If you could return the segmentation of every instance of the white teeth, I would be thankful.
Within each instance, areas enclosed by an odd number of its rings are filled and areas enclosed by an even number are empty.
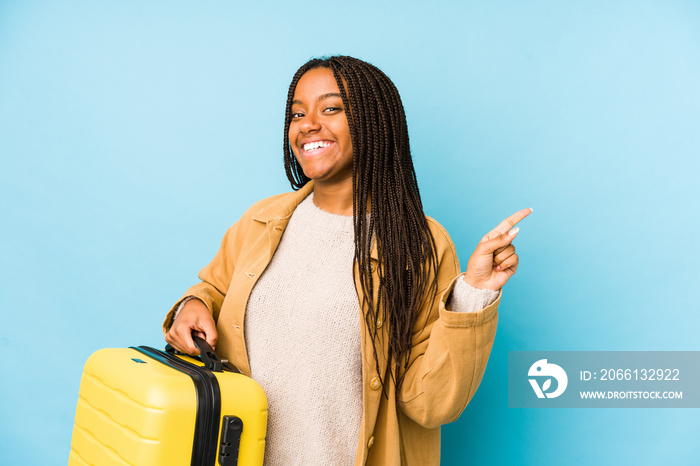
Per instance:
[[[315,141],[313,142],[307,143],[303,145],[303,149],[306,151],[314,150],[323,147],[327,147],[332,143],[328,142],[319,141]]]

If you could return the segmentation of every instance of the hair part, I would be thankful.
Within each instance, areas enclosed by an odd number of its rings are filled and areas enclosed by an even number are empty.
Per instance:
[[[335,56],[321,59],[312,59],[297,70],[289,87],[286,109],[284,133],[284,159],[286,174],[294,190],[299,189],[309,181],[291,150],[289,139],[292,102],[298,81],[308,70],[325,67],[332,71],[338,85],[348,121],[353,149],[353,197],[355,260],[358,271],[366,323],[370,333],[377,371],[383,386],[377,350],[380,336],[377,319],[382,319],[388,335],[387,350],[390,376],[394,379],[398,395],[409,364],[417,312],[422,306],[434,302],[437,292],[437,263],[435,242],[424,214],[415,172],[410,152],[408,130],[404,109],[397,89],[389,78],[373,65],[349,56]],[[376,266],[378,283],[372,277],[371,242],[376,239],[379,262]],[[369,201],[370,215],[365,215]]]

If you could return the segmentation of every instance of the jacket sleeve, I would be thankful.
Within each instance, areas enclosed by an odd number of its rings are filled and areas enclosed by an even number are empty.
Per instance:
[[[432,220],[433,233],[438,251],[438,298],[421,309],[414,326],[413,341],[409,364],[399,395],[399,406],[406,415],[425,428],[434,428],[457,419],[475,393],[482,379],[495,336],[497,321],[497,310],[501,297],[480,311],[464,313],[450,311],[447,302],[456,281],[461,278],[459,264],[454,246],[444,229]]]
[[[198,273],[201,282],[189,288],[167,314],[163,323],[163,332],[167,332],[172,324],[173,316],[180,303],[189,296],[196,297],[204,303],[217,321],[221,308],[233,274],[234,255],[237,251],[232,251],[239,223],[237,222],[226,231],[219,250],[211,262]]]

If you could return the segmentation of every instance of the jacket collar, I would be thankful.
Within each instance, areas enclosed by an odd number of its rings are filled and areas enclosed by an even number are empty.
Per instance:
[[[313,181],[310,181],[297,191],[286,194],[288,195],[281,196],[273,202],[259,211],[254,215],[253,219],[258,222],[267,223],[272,220],[288,219],[296,208],[313,190]]]

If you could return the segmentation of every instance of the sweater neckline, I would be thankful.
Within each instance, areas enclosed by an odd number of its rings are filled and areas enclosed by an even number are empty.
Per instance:
[[[318,227],[323,227],[332,230],[342,232],[354,232],[354,227],[353,216],[347,216],[330,213],[319,208],[313,201],[313,191],[295,208],[294,216],[303,221]]]

